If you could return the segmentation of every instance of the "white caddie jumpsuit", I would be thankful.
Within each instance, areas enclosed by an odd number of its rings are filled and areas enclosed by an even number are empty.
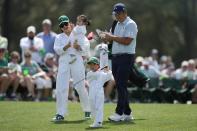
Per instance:
[[[72,75],[73,82],[74,84],[77,83],[74,88],[75,88],[79,95],[80,100],[82,108],[84,112],[90,112],[89,99],[88,93],[86,87],[85,89],[85,84],[83,79],[85,78],[85,68],[84,66],[82,57],[79,52],[72,47],[68,48],[65,52],[63,49],[64,46],[68,44],[71,38],[70,37],[72,36],[68,36],[64,33],[60,33],[62,34],[57,35],[55,40],[54,47],[55,52],[59,55],[59,62],[57,78],[56,85],[56,102],[57,114],[64,116],[66,114],[68,114],[67,104],[68,104],[69,81]],[[72,59],[76,59],[75,60],[74,62],[70,62],[74,60]]]
[[[91,114],[93,118],[95,118],[94,122],[96,123],[101,122],[102,124],[103,120],[103,114],[104,98],[104,91],[103,86],[105,82],[109,81],[112,77],[112,73],[111,71],[105,72],[103,70],[99,70],[95,72],[91,71],[87,73],[87,78],[89,85],[89,96],[90,102]]]

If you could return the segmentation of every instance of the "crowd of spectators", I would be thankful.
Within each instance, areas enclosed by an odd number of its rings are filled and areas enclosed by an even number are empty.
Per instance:
[[[196,104],[197,97],[196,93],[197,87],[197,63],[196,59],[191,59],[182,61],[181,65],[176,68],[171,57],[171,56],[162,55],[159,60],[159,53],[157,49],[152,49],[150,56],[146,57],[144,57],[138,56],[136,59],[136,64],[139,69],[152,80],[158,81],[157,83],[158,88],[161,87],[168,87],[172,88],[171,91],[174,88],[176,88],[176,85],[179,86],[179,90],[185,90],[183,91],[188,92],[191,94],[188,98],[184,98],[187,100],[185,101],[192,100],[194,104],[195,102]],[[168,83],[165,81],[169,81]],[[173,98],[174,100],[177,98]],[[173,84],[176,83],[178,83],[177,84]]]
[[[42,23],[42,32],[36,34],[36,30],[35,26],[28,26],[26,30],[26,36],[20,39],[20,43],[21,55],[16,51],[10,52],[7,50],[8,42],[6,38],[0,36],[0,94],[0,99],[3,100],[9,98],[15,100],[32,100],[37,101],[50,99],[52,95],[53,88],[55,88],[55,84],[57,71],[57,56],[55,53],[53,48],[56,35],[51,29],[52,24],[49,19],[45,19]]]
[[[36,34],[36,28],[32,26],[27,27],[26,34],[20,41],[21,54],[16,51],[9,52],[7,49],[8,45],[8,40],[4,37],[0,36],[0,100],[6,100],[4,99],[15,100],[25,100],[42,101],[55,99],[55,87],[58,63],[58,57],[55,53],[53,48],[54,44],[55,38],[57,34],[51,30],[52,23],[49,19],[45,19],[42,23],[42,32]],[[152,49],[150,56],[145,57],[139,56],[136,57],[136,64],[137,68],[141,70],[145,75],[151,79],[159,79],[160,81],[163,79],[173,79],[181,81],[193,80],[193,81],[197,81],[197,63],[196,59],[185,60],[181,63],[180,67],[176,68],[171,57],[166,55],[159,57],[159,53],[157,49]],[[112,101],[112,98],[116,100],[116,94],[113,98],[110,92],[115,92],[114,90],[115,82],[112,80],[106,84],[105,92],[106,102]],[[197,83],[195,82],[189,88],[193,90],[191,95],[191,99],[195,104],[197,101]],[[77,94],[73,92],[72,87],[69,92],[69,100],[77,100]],[[188,88],[188,84],[185,82],[182,83],[181,88]],[[97,51],[93,55],[99,56]],[[72,86],[72,79],[71,81],[71,88]]]

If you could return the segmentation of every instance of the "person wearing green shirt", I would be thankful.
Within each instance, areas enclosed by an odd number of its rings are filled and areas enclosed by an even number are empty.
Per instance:
[[[7,39],[1,36],[0,37],[0,100],[3,100],[6,95],[6,91],[8,87],[9,83],[8,70],[8,62],[5,58],[5,56],[4,58],[7,47]]]

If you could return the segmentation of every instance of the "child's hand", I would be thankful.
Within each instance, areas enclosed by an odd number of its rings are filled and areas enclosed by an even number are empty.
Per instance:
[[[81,49],[80,45],[79,45],[77,40],[76,39],[73,45],[73,46],[76,50],[80,50]]]
[[[103,70],[106,72],[110,71],[109,70],[109,67],[107,65]]]
[[[71,43],[69,42],[68,44],[63,47],[64,52],[65,51],[70,47],[71,47]]]

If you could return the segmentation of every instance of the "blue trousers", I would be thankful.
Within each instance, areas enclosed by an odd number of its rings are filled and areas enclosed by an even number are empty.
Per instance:
[[[132,54],[120,54],[118,55],[113,55],[112,58],[112,72],[114,76],[118,93],[118,100],[116,109],[116,113],[120,115],[124,114],[129,115],[130,115],[131,111],[131,108],[129,106],[129,102],[127,86],[127,82],[129,78],[129,76],[131,72],[134,65],[134,55]]]

